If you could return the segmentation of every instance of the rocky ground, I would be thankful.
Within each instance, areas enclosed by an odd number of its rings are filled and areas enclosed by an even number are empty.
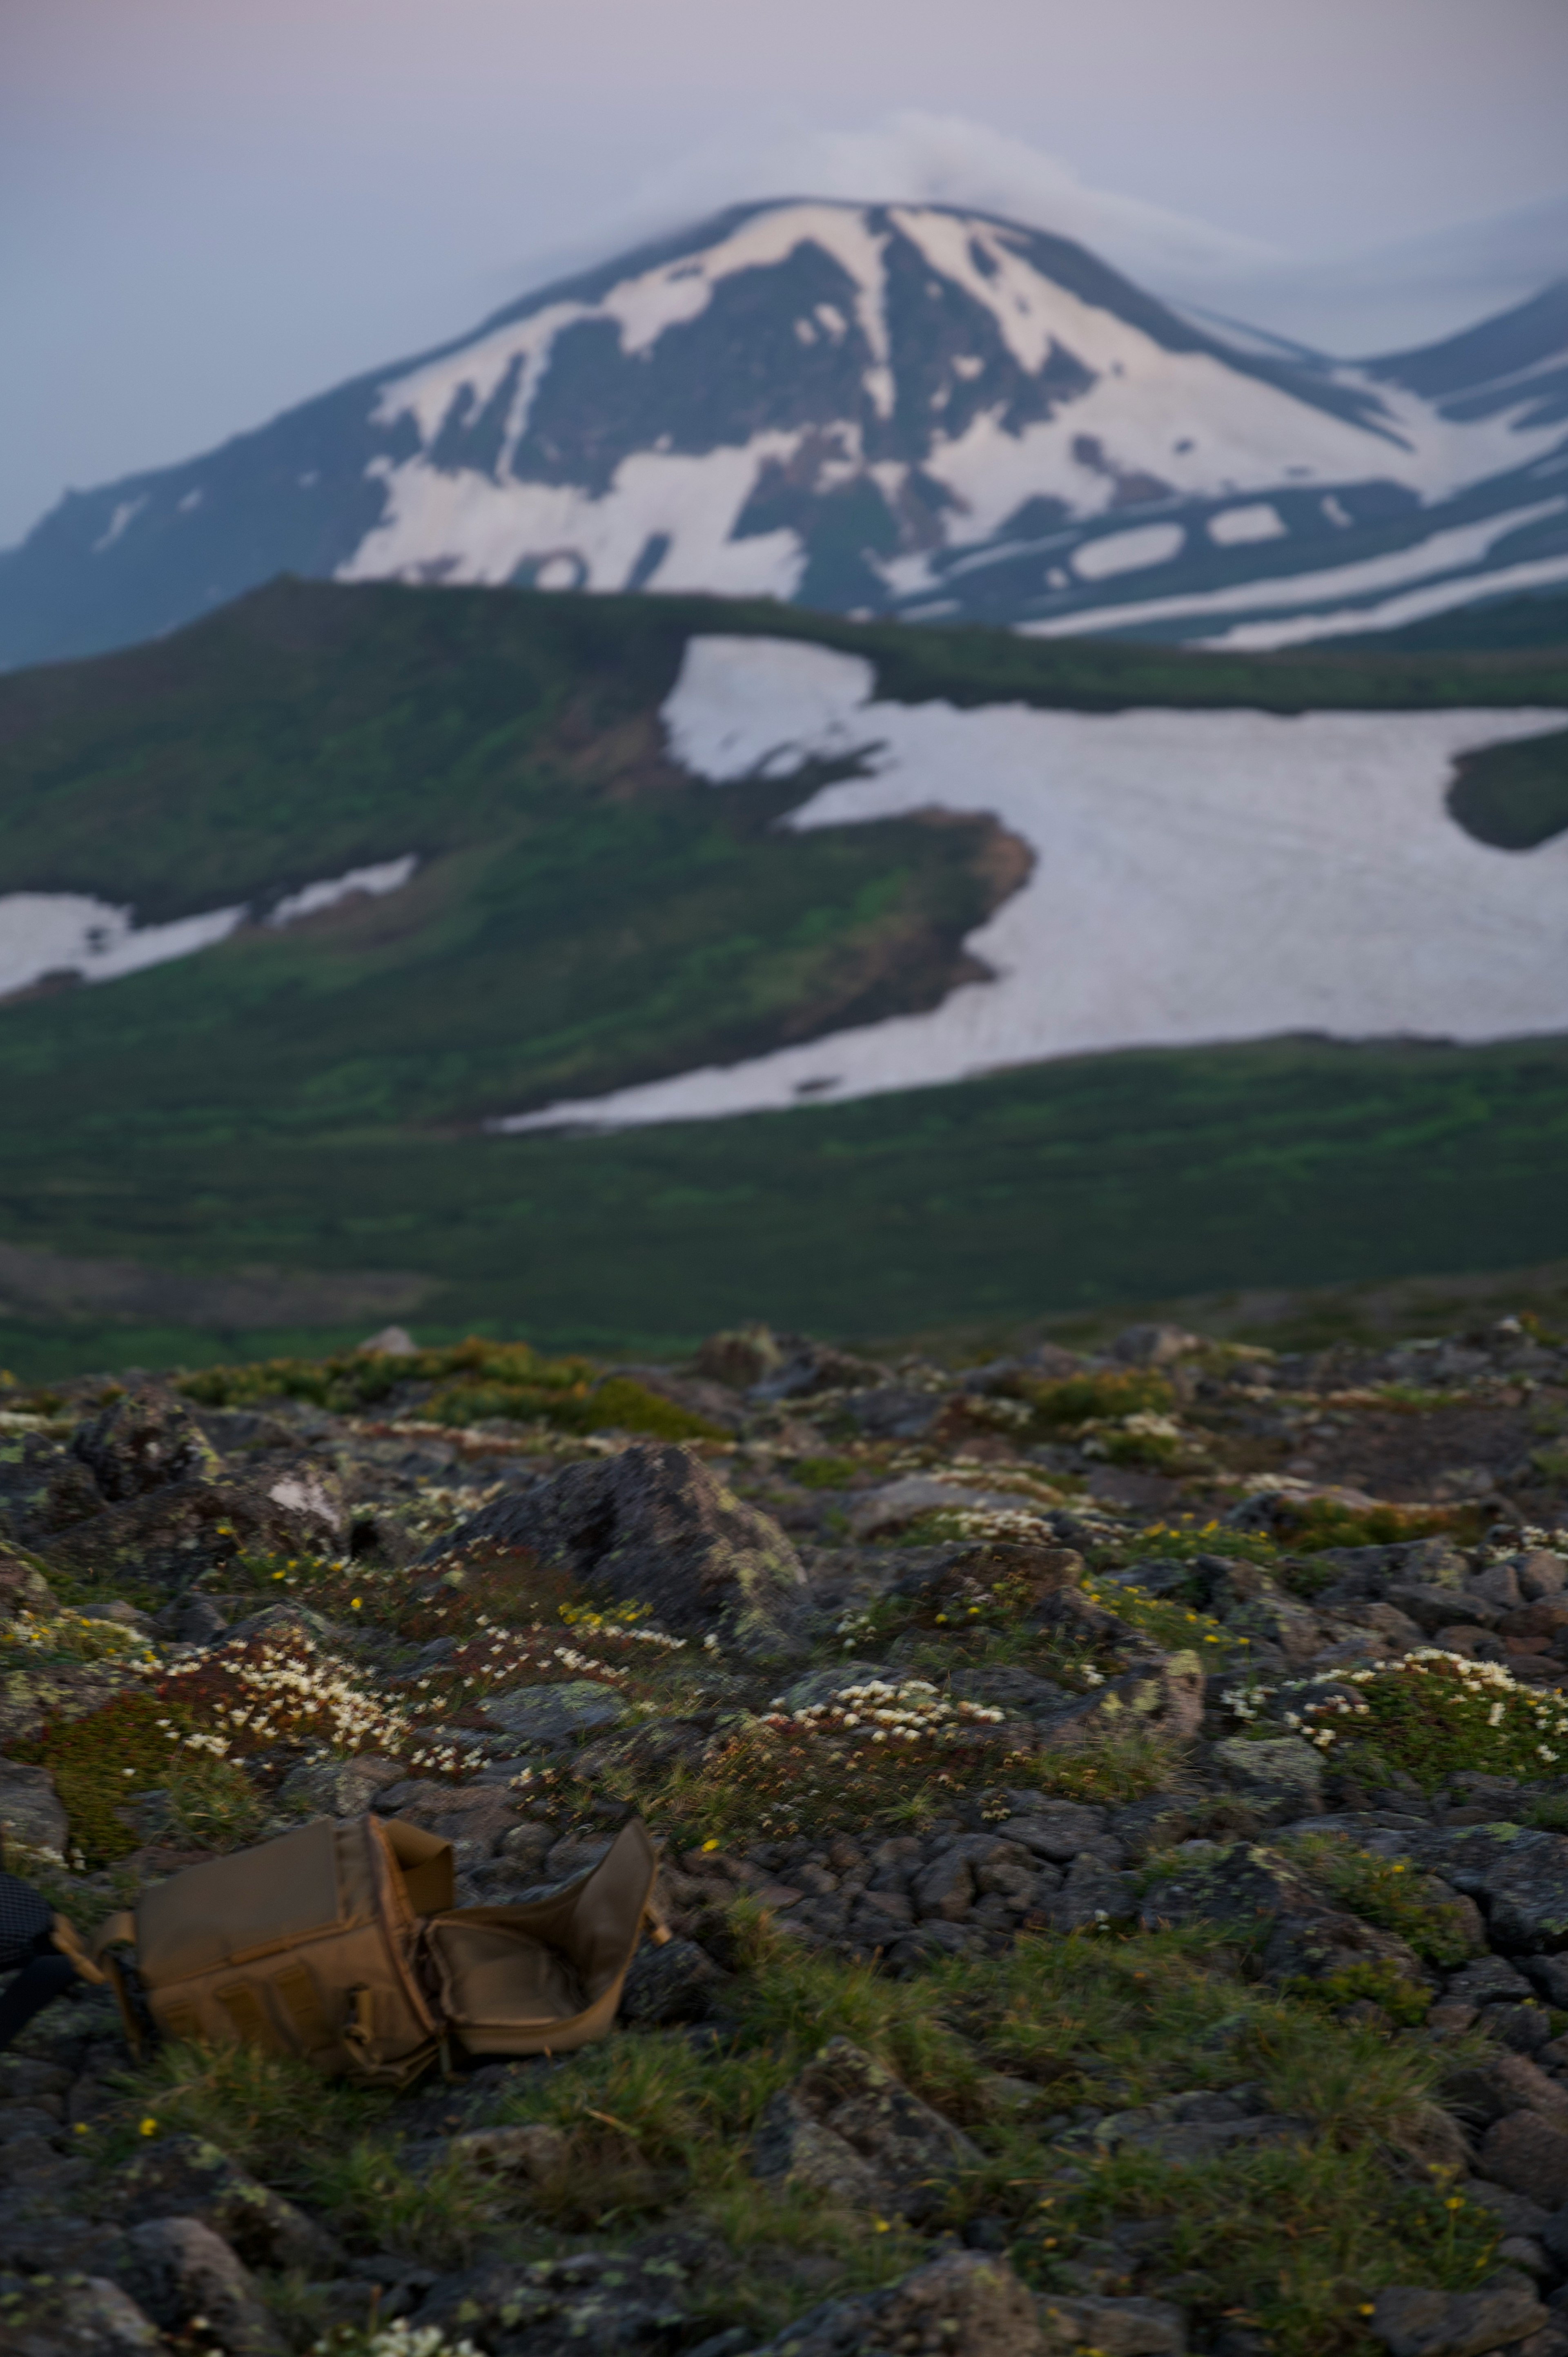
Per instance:
[[[478,2067],[395,2097],[317,2082],[303,2065],[246,2049],[168,2049],[134,2068],[100,1992],[53,2007],[0,2061],[0,2352],[330,2351],[547,2357],[583,2346],[691,2357],[843,2357],[858,2351],[1410,2357],[1568,2354],[1568,1347],[1513,1318],[1447,1340],[1292,1357],[1140,1327],[1092,1358],[1051,1348],[972,1369],[871,1361],[760,1329],[714,1338],[689,1366],[605,1368],[483,1342],[420,1353],[396,1332],[344,1359],[0,1393],[0,1804],[9,1857],[85,1930],[154,1878],[320,1813],[397,1813],[453,1840],[464,1901],[509,1900],[580,1871],[634,1810],[656,1835],[673,1941],[637,1957],[616,2035],[574,2057]]]

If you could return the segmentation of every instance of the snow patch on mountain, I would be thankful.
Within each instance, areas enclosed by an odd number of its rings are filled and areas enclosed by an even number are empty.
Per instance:
[[[1259,651],[1395,629],[1478,601],[1479,591],[1487,603],[1500,597],[1539,593],[1568,580],[1567,555],[1490,568],[1479,582],[1474,574],[1465,574],[1366,605],[1236,626],[1197,642],[1212,650]]]
[[[499,587],[528,565],[535,587],[606,590],[657,586],[662,591],[793,597],[806,562],[798,536],[788,529],[735,536],[762,466],[792,458],[799,437],[765,432],[743,445],[697,456],[640,451],[621,460],[603,497],[573,483],[497,482],[478,472],[436,469],[417,458],[400,465],[375,461],[388,486],[388,512],[337,574],[345,582],[387,578]]]
[[[1047,638],[1122,629],[1227,613],[1284,607],[1319,608],[1333,599],[1373,594],[1409,582],[1450,576],[1451,604],[1475,597],[1478,585],[1469,575],[1499,543],[1537,522],[1568,516],[1568,499],[1554,498],[1431,534],[1413,545],[1385,555],[1336,566],[1251,580],[1209,592],[1155,598],[1019,626],[1025,634]],[[1316,637],[1329,630],[1331,618],[1317,610],[1291,619],[1256,625],[1245,643],[1262,649]],[[1541,582],[1563,577],[1568,560],[1552,560],[1563,569],[1539,572]],[[1382,626],[1363,615],[1354,626],[1361,630]],[[1098,544],[1090,542],[1077,555],[1078,565]],[[1200,643],[1242,643],[1233,636]],[[1488,590],[1498,576],[1489,572],[1486,577]]]
[[[1036,855],[1029,881],[966,942],[994,979],[961,985],[935,1011],[854,1028],[770,1054],[501,1121],[511,1131],[706,1118],[952,1082],[1011,1064],[1133,1046],[1182,1046],[1308,1031],[1351,1039],[1395,1035],[1477,1040],[1568,1028],[1568,836],[1520,856],[1479,845],[1448,817],[1444,797],[1456,754],[1563,725],[1555,710],[1265,714],[1252,710],[1097,713],[876,702],[873,667],[858,658],[800,643],[711,637],[693,640],[663,713],[672,758],[716,786],[755,775],[785,776],[811,759],[857,757],[865,774],[820,790],[785,822],[799,829],[870,823],[930,808],[993,814]]]
[[[1131,507],[1241,499],[1208,525],[1207,545],[1233,551],[1289,532],[1276,505],[1247,495],[1378,480],[1427,503],[1556,448],[1562,421],[1529,415],[1526,381],[1474,414],[1452,416],[1402,380],[1283,360],[1270,366],[1184,326],[1090,261],[983,214],[904,205],[876,209],[804,200],[768,207],[588,290],[541,303],[381,385],[371,419],[407,446],[371,457],[364,472],[384,489],[381,517],[337,566],[338,577],[720,592],[808,596],[809,508],[864,484],[891,522],[894,546],[867,522],[859,561],[874,603],[943,593],[954,565],[993,541],[1032,503],[1079,532]],[[795,351],[843,350],[849,371],[802,382],[798,399],[723,339],[777,332],[755,306],[787,307],[799,283],[790,335]],[[1119,542],[1091,538],[1061,582],[1083,590],[1125,567],[1171,562],[1188,546],[1186,530],[1163,521]],[[628,435],[640,401],[639,369],[659,377],[671,429]],[[714,311],[721,293],[745,282],[747,328]],[[709,397],[737,369],[728,425]],[[582,416],[607,401],[603,430],[581,434]],[[715,349],[689,341],[713,313]],[[1100,624],[1100,608],[1080,595],[1072,608]],[[671,412],[671,370],[690,374]],[[614,363],[593,337],[612,331]]]
[[[417,865],[417,855],[409,854],[393,860],[352,869],[335,878],[312,883],[278,899],[268,912],[264,920],[269,927],[281,930],[306,918],[317,915],[356,897],[381,898],[402,888],[411,880]]]
[[[196,954],[230,938],[254,912],[245,902],[158,924],[137,927],[132,906],[116,906],[85,894],[18,892],[0,896],[0,1000],[54,977],[72,976],[84,983],[103,983]],[[274,901],[262,921],[280,930],[359,896],[381,897],[403,888],[417,866],[417,854],[351,870],[338,877],[314,882]]]

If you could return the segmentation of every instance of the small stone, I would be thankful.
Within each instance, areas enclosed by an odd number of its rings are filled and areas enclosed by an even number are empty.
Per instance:
[[[1299,1737],[1287,1737],[1254,1741],[1238,1738],[1216,1744],[1213,1752],[1214,1764],[1232,1784],[1265,1813],[1314,1814],[1321,1809],[1325,1765],[1321,1752]]]
[[[177,1641],[183,1644],[204,1648],[215,1643],[227,1631],[230,1625],[226,1617],[209,1598],[197,1597],[188,1601],[180,1610],[175,1631]]]
[[[752,2147],[753,2166],[759,2176],[822,2191],[858,2208],[884,2208],[917,2220],[940,2206],[947,2181],[958,2169],[976,2164],[980,2157],[971,2141],[930,2106],[911,2093],[896,2076],[847,2040],[836,2037],[764,2111]]]
[[[633,1959],[623,1990],[621,2010],[624,2018],[651,2026],[665,2026],[699,2021],[707,2016],[714,1994],[727,1978],[700,1944],[688,1939],[674,1938],[661,1945],[645,1944]]]
[[[286,2345],[247,2271],[227,2244],[194,2217],[168,2216],[133,2227],[125,2237],[128,2255],[124,2270],[126,2285],[155,2321],[169,2332],[186,2332],[201,2317],[229,2357],[286,2357]]]
[[[961,1922],[970,1911],[975,1893],[972,1869],[961,1843],[952,1846],[925,1867],[916,1883],[912,1896],[915,1910],[922,1920],[931,1918],[953,1923]]]
[[[1555,2209],[1568,2201],[1568,2131],[1530,2112],[1514,2112],[1496,2122],[1487,2131],[1479,2150],[1484,2173],[1498,2182]]]
[[[630,1714],[625,1699],[611,1686],[593,1680],[574,1680],[567,1683],[521,1687],[485,1698],[486,1717],[521,1741],[553,1746],[564,1745],[590,1734],[622,1724]]]
[[[1049,2343],[1042,2333],[1033,2298],[1004,2257],[973,2250],[946,2251],[881,2291],[829,2302],[800,2316],[753,2357],[872,2357],[872,2352],[940,2351],[947,2357],[1042,2357],[1062,2343]],[[1158,2344],[1175,2357],[1184,2345],[1180,2341]],[[1133,2357],[1130,2348],[1118,2352],[1118,2357]]]
[[[1166,2303],[1148,2298],[1109,2299],[1101,2298],[1062,2298],[1048,2297],[1039,2304],[1046,2349],[1056,2357],[1056,2352],[1082,2352],[1085,2357],[1183,2357],[1187,2346],[1182,2311]]]
[[[16,2276],[5,2278],[5,2302],[0,2316],[0,2352],[6,2357],[155,2357],[167,2346],[156,2325],[116,2283],[95,2276],[61,2283],[46,2275],[29,2281]]]
[[[1123,1329],[1111,1344],[1111,1355],[1126,1363],[1156,1366],[1165,1365],[1206,1348],[1204,1338],[1170,1323],[1139,1323]]]
[[[1100,1860],[1086,1854],[1074,1860],[1058,1892],[1047,1900],[1046,1912],[1053,1929],[1065,1934],[1102,1926],[1108,1929],[1132,1922],[1138,1911],[1138,1897],[1133,1878],[1112,1870]]]
[[[1483,2357],[1539,2330],[1550,2319],[1527,2279],[1510,2275],[1475,2292],[1456,2294],[1422,2288],[1395,2287],[1378,2294],[1370,2327],[1392,2357]]]

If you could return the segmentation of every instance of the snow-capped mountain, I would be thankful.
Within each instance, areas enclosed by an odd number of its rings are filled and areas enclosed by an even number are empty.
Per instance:
[[[796,201],[736,208],[691,231],[530,296],[453,346],[349,383],[197,460],[65,499],[0,565],[0,661],[13,663],[94,650],[162,631],[274,575],[757,595],[866,613],[1011,623],[1045,633],[1103,630],[1255,646],[1395,625],[1444,607],[1568,579],[1568,282],[1447,343],[1354,367],[1162,305],[1070,241],[956,208]]]

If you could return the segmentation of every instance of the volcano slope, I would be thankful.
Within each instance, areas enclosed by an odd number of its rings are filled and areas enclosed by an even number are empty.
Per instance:
[[[170,2046],[133,2072],[100,1995],[45,2013],[0,2064],[0,2348],[447,2351],[549,2357],[582,2343],[682,2357],[915,2349],[1230,2357],[1568,2347],[1568,1343],[1509,1316],[1445,1340],[1289,1356],[1140,1326],[1094,1357],[1058,1349],[961,1369],[910,1356],[887,1365],[757,1327],[715,1336],[684,1364],[610,1366],[481,1342],[422,1352],[393,1333],[354,1353],[8,1395],[0,1471],[0,1805],[17,1867],[86,1928],[151,1880],[318,1813],[393,1813],[453,1839],[464,1901],[499,1901],[580,1871],[633,1810],[655,1829],[674,1941],[639,1954],[615,2034],[580,2055],[486,2067],[398,2097],[328,2085],[276,2054]]]

